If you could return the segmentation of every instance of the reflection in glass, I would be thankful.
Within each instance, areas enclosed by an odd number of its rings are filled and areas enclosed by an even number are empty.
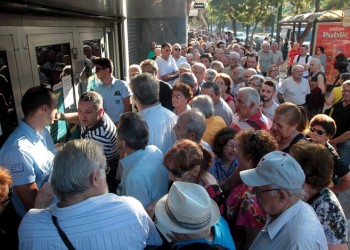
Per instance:
[[[71,67],[70,43],[65,43],[63,44],[59,44],[43,46],[39,46],[35,47],[39,76],[40,83],[42,86],[46,86],[52,89],[54,85],[60,82],[61,78],[61,74],[63,73],[65,67]]]
[[[100,57],[101,57],[101,42],[100,38],[95,40],[87,40],[83,41],[84,63],[84,67],[81,72],[80,74],[81,82],[81,92],[84,92],[88,90],[94,90],[97,82],[99,81],[95,75],[95,69],[94,60]]]
[[[13,91],[11,82],[10,73],[8,66],[8,62],[7,58],[6,51],[0,51],[0,148],[6,140],[9,135],[15,128],[18,124],[15,104],[13,96]]]

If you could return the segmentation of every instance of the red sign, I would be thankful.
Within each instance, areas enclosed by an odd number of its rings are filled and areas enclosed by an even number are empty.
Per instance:
[[[316,30],[316,37],[315,41],[316,41],[314,48],[313,55],[316,55],[316,48],[319,46],[323,46],[325,49],[324,53],[327,57],[325,73],[328,83],[333,83],[338,73],[338,71],[334,69],[333,65],[335,60],[335,56],[341,53],[345,54],[346,57],[350,57],[350,27],[346,27],[342,26],[341,22],[336,23],[317,23]]]

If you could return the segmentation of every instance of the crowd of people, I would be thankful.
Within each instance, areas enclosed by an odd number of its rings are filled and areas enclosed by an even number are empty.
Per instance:
[[[326,98],[327,82],[324,73],[324,59],[321,55],[313,57],[308,54],[308,47],[295,42],[285,59],[278,43],[265,40],[258,51],[237,41],[228,41],[199,34],[186,44],[152,43],[147,58],[138,64],[129,65],[128,81],[117,80],[113,75],[113,62],[107,58],[93,58],[92,63],[95,81],[79,98],[77,113],[58,113],[56,96],[51,90],[42,86],[29,89],[22,97],[23,118],[0,150],[0,237],[13,248],[28,249],[305,249],[347,249],[348,229],[346,217],[336,195],[350,189],[350,74],[340,69],[332,93]],[[55,144],[46,128],[56,120],[60,120],[81,125],[81,139],[75,139],[63,144]],[[282,66],[286,61],[290,72],[283,77]],[[325,104],[331,104],[330,110],[325,111]],[[344,68],[344,59],[338,66]]]

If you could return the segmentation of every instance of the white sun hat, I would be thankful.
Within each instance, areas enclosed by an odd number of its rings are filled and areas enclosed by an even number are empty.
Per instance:
[[[206,190],[201,185],[186,182],[176,181],[171,187],[168,194],[162,197],[157,203],[155,209],[156,222],[155,223],[158,228],[164,236],[172,232],[187,234],[193,234],[198,233],[210,228],[218,222],[221,216],[219,208],[216,203],[209,196]]]

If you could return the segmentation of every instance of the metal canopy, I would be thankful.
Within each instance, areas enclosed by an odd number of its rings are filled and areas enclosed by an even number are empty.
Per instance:
[[[279,22],[280,25],[292,24],[299,23],[322,22],[337,22],[341,21],[342,17],[342,10],[332,10],[330,11],[326,11],[314,13],[307,13],[290,16],[284,18],[280,21]]]

